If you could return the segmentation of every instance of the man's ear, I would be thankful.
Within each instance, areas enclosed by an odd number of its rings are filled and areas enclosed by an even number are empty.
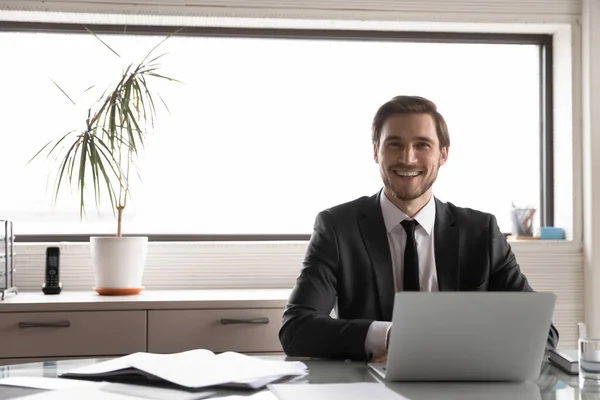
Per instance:
[[[449,147],[446,146],[441,149],[440,160],[439,164],[443,166],[446,162],[448,157]]]
[[[373,143],[373,153],[374,161],[377,163],[379,163],[378,154],[378,145],[375,143]]]

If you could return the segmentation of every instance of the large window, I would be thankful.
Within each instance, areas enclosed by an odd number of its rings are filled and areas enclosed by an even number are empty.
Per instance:
[[[440,199],[495,214],[503,231],[510,231],[510,203],[540,207],[542,199],[553,189],[544,180],[553,171],[544,158],[544,110],[542,54],[544,37],[472,36],[451,40],[447,36],[389,33],[347,36],[343,31],[317,35],[296,31],[279,38],[276,30],[229,34],[221,29],[218,35],[189,29],[165,42],[159,50],[165,53],[162,72],[183,82],[161,86],[161,92],[171,112],[159,110],[156,128],[140,166],[142,182],[136,182],[124,218],[124,234],[309,234],[317,211],[377,191],[382,185],[373,159],[369,128],[376,109],[395,94],[417,94],[434,100],[450,126],[451,142],[449,161],[441,170],[433,191]],[[0,33],[0,111],[0,163],[1,177],[0,218],[14,220],[16,235],[69,234],[113,234],[117,227],[107,200],[98,213],[90,200],[86,218],[80,220],[75,192],[64,191],[52,210],[52,187],[56,164],[50,160],[25,164],[44,143],[74,129],[82,129],[86,108],[99,92],[81,94],[93,84],[99,91],[119,77],[125,63],[137,60],[164,37],[160,34],[103,34],[100,28],[97,35],[123,57],[119,59],[82,27],[61,26],[62,31],[53,31],[51,24],[36,33],[14,24]],[[58,90],[53,81],[81,103],[77,108]]]

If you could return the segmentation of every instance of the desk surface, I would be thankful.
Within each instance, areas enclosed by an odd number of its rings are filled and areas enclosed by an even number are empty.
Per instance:
[[[516,383],[385,383],[393,390],[412,400],[428,399],[495,400],[533,400],[600,399],[600,386],[590,385],[579,386],[578,378],[567,375],[549,364],[544,364],[541,375],[536,382]],[[311,360],[299,359],[307,364],[311,374],[296,383],[333,383],[374,382],[378,381],[364,362],[320,360]],[[5,366],[0,366],[0,378],[20,376],[54,377],[69,370],[100,361],[102,359],[80,359],[76,360],[51,361]],[[18,398],[41,390],[0,386],[0,400]],[[233,395],[231,390],[210,399]],[[265,356],[265,358],[283,360],[285,356]],[[245,391],[240,393],[249,394]]]

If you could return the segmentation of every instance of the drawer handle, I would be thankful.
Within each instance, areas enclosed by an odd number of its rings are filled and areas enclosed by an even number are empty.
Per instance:
[[[65,321],[43,322],[19,322],[18,326],[20,327],[18,328],[44,328],[48,327],[67,328],[71,326],[70,321]]]
[[[220,321],[222,325],[237,324],[267,324],[269,323],[269,319],[265,317],[260,318],[240,319],[234,319],[222,318]]]

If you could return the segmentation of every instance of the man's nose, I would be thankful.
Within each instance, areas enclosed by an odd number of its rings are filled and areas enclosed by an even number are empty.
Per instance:
[[[400,156],[399,161],[406,164],[411,164],[416,162],[417,160],[416,153],[413,147],[414,146],[405,146]]]

